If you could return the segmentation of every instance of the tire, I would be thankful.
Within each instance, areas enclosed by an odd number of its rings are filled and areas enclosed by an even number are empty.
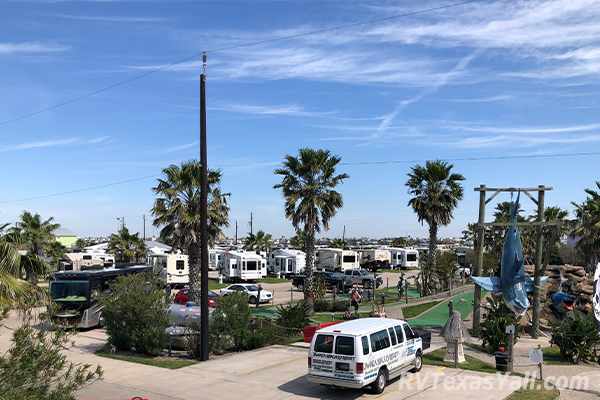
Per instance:
[[[376,394],[381,394],[385,389],[387,382],[387,376],[384,369],[380,369],[379,371],[376,379],[371,385],[372,392]]]
[[[418,351],[416,354],[415,362],[415,366],[410,372],[416,373],[420,371],[422,367],[422,355],[421,351]]]
[[[258,299],[254,296],[252,296],[249,298],[249,302],[252,304],[256,304],[257,300]]]
[[[302,284],[298,284],[297,287],[298,291],[303,292],[304,290],[304,285]]]
[[[363,285],[365,289],[370,289],[372,285],[371,281],[365,280],[364,282],[363,280]]]
[[[105,327],[104,326],[104,318],[102,317],[102,313],[100,313],[98,321],[98,326],[96,327],[101,328]]]

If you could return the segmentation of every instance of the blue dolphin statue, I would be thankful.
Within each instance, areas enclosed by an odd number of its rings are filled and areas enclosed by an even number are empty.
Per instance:
[[[510,309],[516,314],[520,316],[525,313],[530,304],[527,297],[527,292],[533,292],[533,278],[525,276],[522,247],[519,230],[516,225],[510,225],[503,247],[501,262],[501,277],[470,277],[475,283],[485,290],[498,293],[501,292],[505,302]],[[510,222],[517,222],[517,212],[519,207],[520,189],[515,202],[510,208],[511,216]],[[541,278],[541,286],[545,283],[548,277],[546,276]]]

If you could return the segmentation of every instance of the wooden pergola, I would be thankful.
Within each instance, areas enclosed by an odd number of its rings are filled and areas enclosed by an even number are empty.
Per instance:
[[[544,206],[545,192],[554,189],[551,187],[546,187],[542,184],[536,188],[487,188],[485,184],[473,190],[480,192],[479,213],[477,228],[477,243],[474,262],[475,266],[473,276],[481,276],[483,267],[483,253],[484,247],[485,227],[490,226],[535,226],[537,230],[534,263],[534,285],[532,309],[533,309],[532,326],[532,337],[538,339],[539,329],[540,289],[540,283],[541,277],[545,271],[550,256],[551,246],[549,246],[542,264],[543,240],[543,226],[552,226],[553,228],[551,243],[555,243],[558,233],[558,222],[544,222]],[[485,223],[485,206],[501,192],[508,192],[513,193],[519,190],[532,200],[538,207],[538,217],[536,222],[497,222]],[[475,285],[473,308],[473,337],[479,337],[481,314],[480,315],[481,293],[481,287]],[[537,200],[532,196],[530,192],[538,192],[538,196]],[[486,192],[494,192],[490,197],[486,199]]]

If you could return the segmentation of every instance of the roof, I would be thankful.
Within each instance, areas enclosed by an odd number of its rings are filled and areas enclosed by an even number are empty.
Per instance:
[[[51,232],[56,236],[59,237],[72,236],[77,237],[76,233],[75,233],[70,230],[66,228],[58,228]]]
[[[352,335],[359,335],[376,331],[389,327],[390,325],[402,323],[402,320],[386,318],[361,318],[330,326],[318,330],[319,333],[332,333],[335,331],[340,331],[340,333]]]

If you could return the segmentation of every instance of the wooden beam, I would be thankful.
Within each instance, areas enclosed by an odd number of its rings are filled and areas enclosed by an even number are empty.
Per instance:
[[[523,194],[524,193],[537,205],[539,205],[537,200],[526,190],[523,190]]]
[[[549,191],[554,189],[551,187],[546,187],[540,186],[542,187],[534,188],[486,188],[478,187],[480,188],[474,188],[474,191],[484,191],[488,192],[489,191],[510,192],[515,192],[519,190],[524,191],[536,192],[543,191]]]
[[[486,206],[493,198],[497,196],[500,192],[498,189],[490,198],[485,201]]]

